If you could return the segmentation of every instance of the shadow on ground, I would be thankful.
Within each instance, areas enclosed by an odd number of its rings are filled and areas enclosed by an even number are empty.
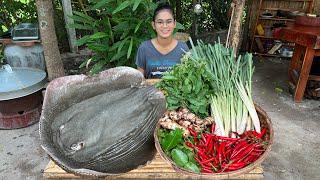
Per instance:
[[[318,171],[318,167],[320,167],[320,141],[318,137],[320,136],[320,101],[310,100],[305,99],[300,103],[293,103],[293,96],[289,93],[287,83],[287,72],[289,61],[284,59],[263,59],[255,58],[254,91],[254,99],[268,114],[272,121],[275,134],[274,143],[270,154],[263,164],[265,175],[265,179],[318,179],[320,176],[320,171]]]

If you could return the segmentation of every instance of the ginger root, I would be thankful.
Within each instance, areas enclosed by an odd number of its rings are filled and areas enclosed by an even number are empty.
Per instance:
[[[204,130],[206,126],[210,125],[214,123],[214,119],[211,117],[207,117],[204,119],[202,119],[198,117],[187,109],[185,108],[181,108],[176,111],[167,111],[159,121],[161,126],[166,129],[170,129],[173,130],[177,128],[182,129],[184,133],[183,132],[184,137],[186,137],[190,135],[188,128],[191,128],[198,132],[200,132]]]

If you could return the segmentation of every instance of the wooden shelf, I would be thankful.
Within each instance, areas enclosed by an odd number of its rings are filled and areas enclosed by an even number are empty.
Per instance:
[[[270,18],[264,17],[259,17],[260,20],[266,20],[281,21],[295,21],[295,19],[281,18],[274,17]]]
[[[296,2],[307,2],[305,3],[309,2],[313,2],[313,0],[276,0],[279,1],[283,1]],[[271,1],[275,1],[273,0],[268,0]],[[264,1],[269,1],[267,0],[266,0]]]
[[[290,12],[295,11],[301,11],[301,12],[305,11],[305,10],[301,8],[297,9],[293,9],[281,8],[273,8],[269,7],[271,8],[261,8],[261,10],[266,10],[275,11],[279,10],[288,11],[292,11]]]
[[[259,35],[255,35],[254,37],[257,38],[270,39],[276,39],[273,37],[267,37]]]
[[[273,37],[267,37],[258,35],[254,35],[255,38],[269,39],[273,39],[278,40],[277,38]],[[294,43],[292,43],[280,40],[283,42],[282,45],[283,46],[287,46],[294,47],[295,46]]]
[[[292,58],[290,57],[281,56],[280,54],[275,54],[261,53],[253,52],[253,55],[264,56],[273,57],[288,58]]]
[[[280,23],[289,24],[295,22],[295,21],[294,17],[290,18],[286,17],[280,17],[276,16],[272,17],[263,17],[261,16],[262,12],[268,10],[273,11],[282,10],[291,12],[295,11],[299,11],[302,13],[310,13],[313,8],[313,6],[314,0],[259,0],[257,6],[257,8],[252,8],[251,11],[252,15],[255,16],[255,22],[254,28],[251,32],[250,39],[251,37],[250,52],[254,52],[259,50],[255,49],[257,48],[261,50],[258,52],[264,52],[264,45],[260,41],[275,40],[278,38],[272,37],[268,37],[257,35],[257,31],[256,28],[260,23],[262,26],[267,25],[271,26],[276,23]],[[278,57],[288,58],[289,57],[284,57],[280,55],[276,55],[263,53],[255,53],[255,54],[263,56]],[[285,42],[284,41],[283,46],[289,47],[293,47],[295,45]],[[277,1],[281,1],[282,2],[275,3],[273,3]],[[256,43],[256,48],[254,48],[255,46]],[[303,8],[302,6],[303,3]]]

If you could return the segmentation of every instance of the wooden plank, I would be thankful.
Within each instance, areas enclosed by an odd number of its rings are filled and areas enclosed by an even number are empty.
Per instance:
[[[314,56],[315,50],[308,47],[307,47],[303,62],[303,64],[300,73],[299,79],[297,84],[295,93],[294,98],[295,102],[301,102],[303,97],[307,82],[308,78],[309,78],[309,74],[312,64]]]
[[[76,52],[78,51],[78,47],[75,45],[76,37],[76,33],[75,28],[69,28],[68,25],[73,24],[74,24],[74,20],[71,18],[69,17],[73,15],[72,11],[71,0],[62,0],[62,4],[64,15],[65,22],[68,35],[69,44],[71,52]]]
[[[320,76],[313,75],[309,75],[309,79],[308,80],[320,81]]]
[[[178,173],[166,162],[161,158],[159,154],[157,154],[154,159],[147,165],[143,167],[136,169],[124,174],[117,176],[107,177],[104,179],[111,179],[109,178],[116,179],[192,179],[196,177],[188,175]],[[44,170],[43,178],[48,179],[88,179],[88,177],[77,176],[71,173],[68,173],[62,169],[51,160]],[[260,165],[250,172],[231,179],[263,179],[263,169]],[[206,178],[201,177],[202,180]]]

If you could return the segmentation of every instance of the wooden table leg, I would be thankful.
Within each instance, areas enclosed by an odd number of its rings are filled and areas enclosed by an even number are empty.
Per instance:
[[[293,83],[294,84],[295,84],[294,79],[293,69],[294,70],[299,69],[299,61],[301,60],[301,56],[305,50],[305,47],[302,46],[296,43],[295,45],[294,52],[294,53],[291,60],[288,72],[289,81]]]
[[[302,66],[301,68],[298,82],[296,86],[295,94],[294,98],[295,102],[301,102],[303,97],[306,86],[308,79],[314,56],[315,52],[315,50],[307,47],[306,50],[304,57]]]

